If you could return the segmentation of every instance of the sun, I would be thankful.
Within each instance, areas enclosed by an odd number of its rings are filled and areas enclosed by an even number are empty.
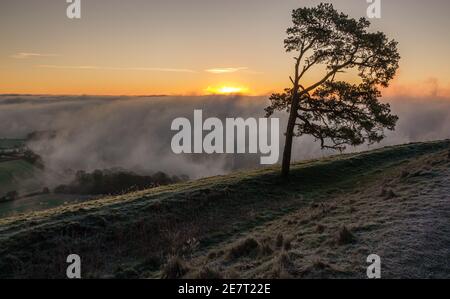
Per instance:
[[[235,94],[244,94],[248,92],[250,90],[249,89],[245,87],[229,86],[221,86],[219,87],[208,87],[206,90],[207,93],[212,94],[226,95]]]

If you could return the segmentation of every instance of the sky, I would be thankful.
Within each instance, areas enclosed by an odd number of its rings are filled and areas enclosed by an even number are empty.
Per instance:
[[[81,0],[81,20],[72,20],[66,17],[66,0],[1,0],[0,5],[0,94],[14,93],[40,94],[141,95],[197,95],[241,91],[250,95],[263,95],[282,90],[290,85],[289,78],[293,70],[292,53],[286,54],[283,47],[285,31],[291,22],[291,11],[296,8],[316,5],[321,2],[332,2],[337,9],[357,18],[365,16],[368,3],[364,0],[315,1],[289,0]],[[402,57],[398,74],[385,94],[396,95],[450,97],[450,38],[448,32],[450,25],[450,0],[382,0],[382,19],[371,19],[373,30],[380,30],[399,42],[399,51]],[[318,69],[310,79],[321,76]]]

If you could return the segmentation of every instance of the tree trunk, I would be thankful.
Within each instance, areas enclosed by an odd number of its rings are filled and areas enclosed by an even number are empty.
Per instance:
[[[287,127],[285,145],[283,154],[282,169],[281,174],[283,178],[287,178],[289,176],[291,159],[292,147],[294,134],[295,124],[297,119],[297,115],[299,102],[297,92],[295,92],[292,100],[290,113]]]

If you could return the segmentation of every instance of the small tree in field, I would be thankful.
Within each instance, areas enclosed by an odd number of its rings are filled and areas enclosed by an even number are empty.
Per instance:
[[[286,89],[284,93],[277,93],[270,96],[271,104],[266,109],[268,118],[277,110],[285,110],[289,112],[282,166],[282,174],[285,178],[289,175],[293,136],[311,135],[320,142],[323,149],[345,150],[345,145],[359,145],[366,142],[373,143],[381,141],[384,137],[384,129],[394,130],[398,117],[391,114],[390,105],[378,102],[381,95],[377,86],[387,87],[397,70],[400,57],[397,50],[397,42],[389,39],[381,32],[371,33],[366,30],[371,23],[363,18],[358,21],[336,11],[331,4],[322,4],[312,8],[302,8],[292,11],[293,26],[287,29],[287,37],[284,41],[286,52],[296,52],[294,77],[290,77],[293,86]],[[323,75],[315,82],[308,86],[304,86],[304,79],[315,67],[322,65]],[[360,79],[358,85],[338,80],[339,74],[353,69]]]

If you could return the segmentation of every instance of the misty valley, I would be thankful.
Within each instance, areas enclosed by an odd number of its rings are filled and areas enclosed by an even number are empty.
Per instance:
[[[271,159],[276,157],[282,142],[284,127],[277,128],[272,118],[270,126],[258,124],[257,119],[263,117],[263,110],[267,100],[262,97],[151,97],[147,98],[117,97],[41,97],[10,95],[0,97],[0,217],[94,199],[107,195],[115,195],[210,176],[221,175],[240,170],[261,168],[261,159]],[[450,111],[450,106],[428,99],[429,109],[417,117],[418,111],[406,108],[400,98],[393,102],[393,107],[402,117],[397,131],[389,136],[383,145],[418,141],[428,138],[438,139],[445,138],[449,120],[440,111]],[[293,160],[303,160],[334,154],[333,152],[319,151],[319,146],[310,139],[301,137]],[[235,134],[227,135],[227,119],[234,119]],[[285,115],[276,115],[281,125],[285,124]],[[348,151],[359,151],[367,148],[359,147]],[[434,119],[429,123],[426,113]],[[277,140],[276,133],[281,137]]]
[[[27,135],[27,139],[10,139],[0,138],[0,217],[9,216],[21,212],[35,211],[75,202],[80,202],[101,197],[122,194],[181,182],[189,180],[188,175],[170,176],[163,172],[157,172],[151,175],[140,175],[126,169],[114,168],[101,170],[97,169],[91,172],[80,170],[65,169],[63,173],[52,173],[52,170],[48,170],[42,158],[28,147],[28,144],[35,142],[42,142],[56,137],[57,132],[33,132]],[[54,178],[51,188],[43,178],[45,172],[49,173],[54,177],[61,177],[60,185]]]

